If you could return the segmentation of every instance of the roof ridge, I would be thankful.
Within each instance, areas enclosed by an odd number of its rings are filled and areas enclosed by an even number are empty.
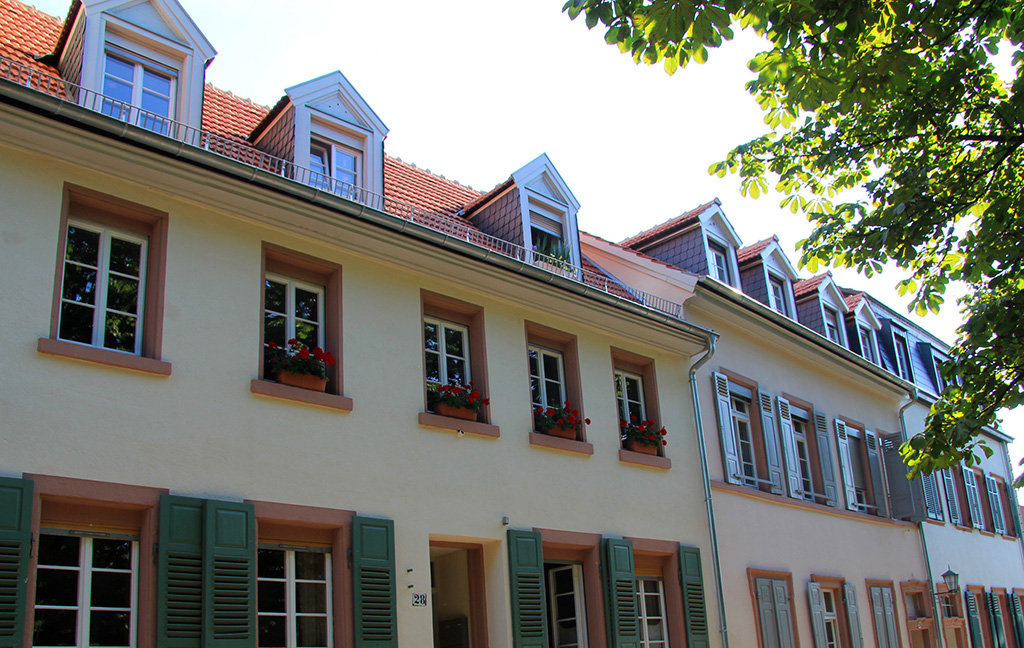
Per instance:
[[[64,24],[64,19],[58,16],[54,16],[42,10],[38,9],[35,5],[24,3],[18,2],[27,9],[34,11],[34,12],[52,20],[60,26]]]
[[[204,84],[209,88],[232,97],[240,101],[269,112],[270,107],[256,102],[251,99],[236,94],[229,90],[221,88],[208,81]]]
[[[405,161],[401,157],[395,156],[385,153],[385,157],[393,162],[397,163],[421,173],[427,174],[434,178],[463,189],[471,191],[481,195],[487,193],[476,189],[469,185],[461,183],[457,180],[451,179],[427,169],[420,167],[414,163]]]

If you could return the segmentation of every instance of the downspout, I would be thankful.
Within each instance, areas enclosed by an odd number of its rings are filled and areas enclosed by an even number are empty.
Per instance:
[[[1009,451],[1008,445],[1004,440],[1003,445],[1003,452],[1007,473],[1008,497],[1012,499],[1009,503],[1012,509],[1010,513],[1015,518],[1006,521],[1005,524],[1010,525],[1014,524],[1015,519],[1020,521],[1019,505],[1017,499],[1017,489],[1012,485],[1015,479],[1013,466]],[[1024,559],[1024,544],[1021,537],[1017,537],[1016,542]]]
[[[933,578],[932,567],[925,530],[926,521],[918,521],[918,525],[926,566],[928,588],[932,599],[935,623],[935,632],[938,641],[937,648],[945,648],[944,625],[940,600]],[[910,401],[899,409],[899,416],[904,442],[909,441],[909,437],[905,420],[905,411],[917,401],[918,391],[914,386],[909,393]]]
[[[715,344],[718,334],[709,331],[706,341],[707,352],[690,368],[689,379],[692,395],[703,482],[705,503],[711,544],[713,568],[722,641],[723,648],[729,648],[728,632],[718,542],[704,433],[696,377],[697,371],[713,357],[715,350]]]

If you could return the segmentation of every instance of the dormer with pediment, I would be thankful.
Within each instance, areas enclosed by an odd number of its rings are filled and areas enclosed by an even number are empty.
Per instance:
[[[720,201],[716,199],[623,241],[619,244],[695,274],[708,276],[733,287],[740,288],[740,273],[736,252],[743,244],[722,210]]]
[[[462,213],[477,227],[486,233],[506,241],[577,266],[581,264],[580,248],[577,215],[580,205],[546,154],[542,154],[513,173],[510,178],[468,206]]]
[[[73,4],[54,53],[58,67],[64,79],[89,91],[78,97],[87,107],[147,129],[171,135],[174,121],[198,129],[202,126],[202,110],[206,67],[217,52],[176,0],[81,0]],[[173,133],[180,138],[186,133]]]
[[[801,324],[846,348],[850,347],[846,336],[845,317],[850,310],[841,291],[832,277],[831,272],[825,272],[809,279],[800,280],[794,284],[794,288],[797,310],[797,319]]]
[[[846,332],[850,350],[860,355],[874,364],[881,364],[878,342],[879,335],[882,325],[872,307],[869,299],[865,293],[843,290],[845,301],[849,309],[845,317]]]
[[[792,283],[798,279],[797,271],[782,248],[776,236],[739,249],[737,255],[742,289],[744,293],[783,315],[792,319],[796,318],[796,307]]]

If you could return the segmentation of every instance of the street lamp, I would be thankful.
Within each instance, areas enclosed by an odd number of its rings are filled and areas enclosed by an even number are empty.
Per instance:
[[[949,569],[944,573],[942,575],[946,588],[946,593],[958,592],[958,582],[959,574],[950,569]]]

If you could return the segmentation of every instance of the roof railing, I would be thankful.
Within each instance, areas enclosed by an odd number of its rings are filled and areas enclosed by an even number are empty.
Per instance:
[[[627,301],[650,308],[678,319],[682,319],[682,304],[629,287],[602,273],[592,271],[561,258],[549,256],[485,233],[448,213],[428,211],[295,164],[290,161],[259,150],[243,139],[225,136],[196,128],[168,117],[104,95],[0,55],[0,80],[11,82],[190,146],[366,206],[450,237],[478,246]]]

